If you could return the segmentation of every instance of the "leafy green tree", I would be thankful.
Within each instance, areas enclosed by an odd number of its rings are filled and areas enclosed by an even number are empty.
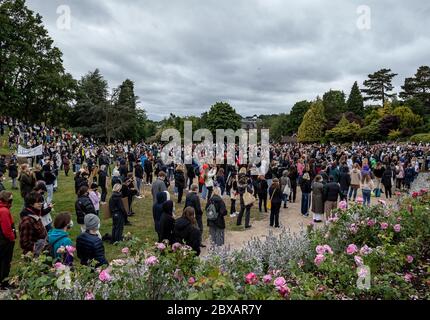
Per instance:
[[[137,126],[138,122],[137,111],[136,105],[137,107],[138,98],[134,92],[134,85],[133,81],[127,79],[118,87],[118,98],[115,104],[115,108],[119,109],[117,113],[118,118],[113,119],[115,123],[117,121],[121,123],[117,136],[115,138],[136,140],[138,139]]]
[[[304,116],[303,120],[298,130],[298,142],[317,142],[321,140],[324,135],[324,131],[326,120],[324,113],[324,107],[323,103],[321,99],[317,99],[311,106]]]
[[[236,130],[241,128],[241,115],[237,114],[234,108],[230,106],[230,104],[223,102],[217,102],[212,106],[207,115],[207,125],[208,129],[215,133],[216,129],[231,129]]]
[[[345,112],[346,111],[346,107],[345,96],[344,92],[336,90],[330,90],[323,95],[323,101],[325,118],[328,119],[332,118],[334,115]]]
[[[357,134],[360,129],[360,125],[354,122],[349,122],[344,114],[339,122],[333,129],[326,131],[326,138],[328,141],[339,142],[350,142],[356,140]]]
[[[354,113],[360,117],[364,117],[364,101],[360,90],[358,86],[357,82],[355,82],[352,87],[351,90],[347,103],[347,110]]]
[[[53,43],[42,23],[42,17],[26,7],[24,0],[2,0],[0,4],[0,112],[6,114],[32,122],[44,121],[61,125],[68,121],[68,113],[70,105],[74,98],[76,82],[70,74],[66,73],[63,65],[61,52]]]
[[[388,93],[394,89],[394,87],[392,84],[392,80],[397,74],[391,72],[391,69],[382,69],[372,74],[368,74],[368,79],[363,82],[365,89],[360,90],[367,95],[363,98],[366,100],[378,101],[382,101],[382,105],[384,105],[388,98],[392,98],[396,95]]]
[[[418,69],[414,77],[408,78],[405,79],[405,82],[401,89],[404,90],[400,93],[400,97],[407,100],[412,99],[416,99],[420,101],[424,104],[426,113],[430,113],[430,66],[422,66],[418,68]]]
[[[379,128],[379,124],[380,120],[374,120],[374,121],[367,125],[361,128],[358,132],[358,136],[360,140],[363,140],[371,142],[377,141],[384,140],[385,136],[384,138],[380,133]]]
[[[310,108],[312,104],[311,102],[304,100],[302,101],[296,102],[292,108],[292,109],[287,120],[287,127],[285,132],[288,134],[296,133],[297,132],[299,127],[303,120],[304,116],[306,113]]]
[[[271,129],[270,130],[270,138],[274,140],[275,141],[280,141],[283,136],[287,136],[289,134],[289,130],[288,125],[290,115],[285,114],[281,114],[277,116],[267,128]]]
[[[400,129],[407,128],[415,128],[419,126],[423,123],[423,118],[418,115],[414,114],[411,109],[406,106],[400,106],[402,107],[398,107],[393,111],[393,115],[398,116],[400,120]]]

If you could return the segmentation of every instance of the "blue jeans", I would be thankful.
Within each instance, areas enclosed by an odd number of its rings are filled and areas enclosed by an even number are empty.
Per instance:
[[[140,193],[142,180],[141,178],[137,178],[136,176],[136,185],[138,193],[139,197],[140,195]]]
[[[81,165],[79,164],[75,164],[75,169],[76,171],[74,172],[79,172]]]
[[[367,206],[370,206],[371,190],[362,190],[363,199],[363,203],[366,207],[366,203],[367,201]]]
[[[308,215],[309,211],[309,193],[302,193],[301,210],[302,215]]]
[[[351,197],[353,197],[353,201],[355,201],[356,200],[357,192],[358,189],[350,187],[349,194],[348,198],[351,199]]]
[[[206,199],[207,192],[208,190],[205,184],[202,186],[202,195],[201,193],[202,199]]]
[[[290,196],[286,194],[282,194],[282,200],[284,201],[284,205],[286,208],[288,201],[288,197]]]

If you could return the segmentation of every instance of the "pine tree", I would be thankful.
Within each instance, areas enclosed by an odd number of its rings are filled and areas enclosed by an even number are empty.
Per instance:
[[[408,100],[412,99],[416,99],[422,102],[426,108],[426,113],[430,113],[430,66],[422,66],[418,68],[417,72],[414,77],[408,78],[405,79],[405,82],[401,89],[404,90],[400,93],[400,97]]]
[[[360,90],[366,94],[365,100],[369,100],[376,101],[381,100],[383,106],[388,98],[392,98],[396,95],[388,93],[394,89],[394,87],[392,84],[392,79],[398,74],[391,73],[391,69],[382,69],[372,74],[368,75],[369,79],[364,81],[363,85],[367,88]]]
[[[357,82],[355,82],[352,87],[351,90],[347,103],[347,110],[354,113],[359,116],[362,117],[364,116],[364,101],[360,90],[358,86]]]
[[[298,130],[298,142],[317,142],[321,140],[324,135],[324,131],[326,120],[324,113],[324,106],[322,100],[318,99],[311,105],[311,107],[304,116],[303,120]]]

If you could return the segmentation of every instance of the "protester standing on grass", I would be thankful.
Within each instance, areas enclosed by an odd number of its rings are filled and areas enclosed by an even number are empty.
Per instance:
[[[109,207],[112,217],[112,237],[111,242],[112,244],[123,240],[123,231],[125,223],[127,216],[127,212],[122,200],[122,184],[115,184],[112,191],[112,195],[109,201]]]
[[[36,181],[34,176],[30,169],[29,165],[24,163],[21,167],[21,171],[19,176],[18,179],[20,183],[20,189],[22,198],[25,199],[26,195],[30,193],[33,189],[35,187]]]
[[[195,216],[195,210],[191,207],[186,207],[183,212],[183,216],[176,220],[174,228],[174,234],[176,242],[180,243],[185,244],[191,247],[198,257],[201,251],[201,235],[200,231],[197,227]]]
[[[152,183],[151,191],[153,199],[153,203],[154,205],[157,201],[157,194],[164,191],[167,191],[167,188],[165,183],[166,175],[164,171],[160,171],[158,174],[158,176],[157,180]]]
[[[322,222],[324,211],[324,186],[322,182],[322,180],[323,180],[321,175],[317,175],[314,180],[312,184],[312,200],[311,210],[313,213],[313,221],[317,223]]]
[[[221,190],[219,187],[215,187],[212,196],[208,201],[206,205],[206,209],[207,211],[211,204],[215,207],[215,210],[217,214],[217,218],[213,220],[207,219],[207,224],[209,228],[209,233],[211,237],[211,243],[216,246],[220,246],[224,245],[224,241],[225,235],[224,233],[225,229],[225,222],[224,218],[227,214],[226,206],[221,196]]]
[[[137,194],[136,197],[138,198],[142,198],[141,195],[141,189],[144,173],[143,167],[142,167],[140,158],[139,160],[138,158],[136,164],[134,167],[134,173],[136,181]]]
[[[278,178],[274,178],[272,181],[272,184],[269,190],[269,194],[271,203],[270,216],[270,227],[280,228],[279,220],[279,216],[280,208],[282,204],[282,192],[280,183]]]
[[[89,197],[95,209],[96,215],[99,216],[100,204],[101,195],[98,191],[98,184],[95,182],[93,182],[89,191]]]
[[[190,207],[194,209],[195,218],[198,227],[202,236],[203,232],[203,212],[201,208],[200,197],[199,199],[198,192],[198,186],[194,183],[191,187],[191,192],[188,193],[186,197],[185,203],[185,207],[183,208]],[[202,239],[200,239],[201,244],[202,243]],[[202,246],[204,246],[203,243]]]
[[[41,217],[41,211],[43,206],[43,202],[42,198],[38,193],[33,191],[26,196],[25,201],[26,206],[20,214],[21,220],[19,227],[20,243],[21,249],[23,250],[23,254],[27,254],[29,252],[34,252],[35,248],[35,244],[40,240],[47,238],[47,232],[42,222]]]
[[[78,198],[75,203],[75,209],[77,217],[77,222],[80,226],[81,227],[81,231],[83,232],[85,231],[84,220],[85,215],[90,214],[97,214],[93,204],[90,199],[89,196],[89,190],[87,186],[83,186],[79,189],[78,194]]]
[[[11,160],[8,166],[9,178],[13,179],[12,180],[12,188],[13,190],[18,189],[17,185],[18,169],[16,162],[16,160]]]
[[[0,194],[0,289],[4,289],[8,287],[8,281],[4,280],[9,276],[13,254],[16,236],[14,221],[10,210],[12,206],[13,198],[13,193],[6,191],[1,191]]]
[[[183,192],[185,187],[185,181],[184,170],[182,165],[178,165],[176,168],[176,171],[174,175],[175,187],[177,189],[178,195],[178,203],[179,205],[182,201]]]
[[[101,193],[101,198],[100,200],[102,204],[105,204],[106,203],[107,191],[107,178],[106,165],[101,165],[98,174],[98,182],[102,192]]]
[[[54,255],[54,259],[59,260],[63,263],[70,266],[73,262],[73,256],[69,254],[65,247],[74,245],[73,244],[69,234],[70,229],[73,227],[73,222],[70,213],[62,212],[57,215],[54,220],[54,228],[48,232],[48,242],[52,245]],[[62,247],[64,247],[64,252],[62,253],[57,250]]]
[[[76,249],[78,258],[81,260],[81,264],[84,265],[89,266],[93,260],[96,261],[95,268],[109,264],[105,256],[105,251],[104,246],[102,240],[98,237],[100,226],[100,218],[93,214],[87,214],[84,219],[85,231],[78,236],[76,242]]]
[[[174,234],[174,230],[175,220],[173,216],[173,202],[170,200],[168,200],[163,203],[162,208],[162,213],[159,225],[160,234],[159,239],[160,242],[166,240],[168,240],[170,245],[172,245],[175,241]]]

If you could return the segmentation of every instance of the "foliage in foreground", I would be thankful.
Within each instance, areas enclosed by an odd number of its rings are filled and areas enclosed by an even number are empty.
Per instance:
[[[12,280],[19,288],[9,295],[11,299],[230,299],[430,299],[430,223],[429,214],[430,198],[426,189],[407,198],[399,198],[396,208],[387,207],[382,199],[379,205],[369,208],[357,204],[347,209],[345,204],[338,209],[336,218],[332,218],[327,226],[319,228],[309,225],[306,232],[293,235],[287,230],[278,236],[270,235],[265,240],[253,239],[240,250],[232,251],[224,248],[211,251],[209,255],[201,259],[197,258],[188,246],[176,244],[169,246],[162,243],[144,244],[138,239],[129,238],[119,258],[112,261],[108,267],[97,269],[77,265],[71,268],[58,263],[52,265],[52,259],[44,256],[22,264],[17,276]]]

